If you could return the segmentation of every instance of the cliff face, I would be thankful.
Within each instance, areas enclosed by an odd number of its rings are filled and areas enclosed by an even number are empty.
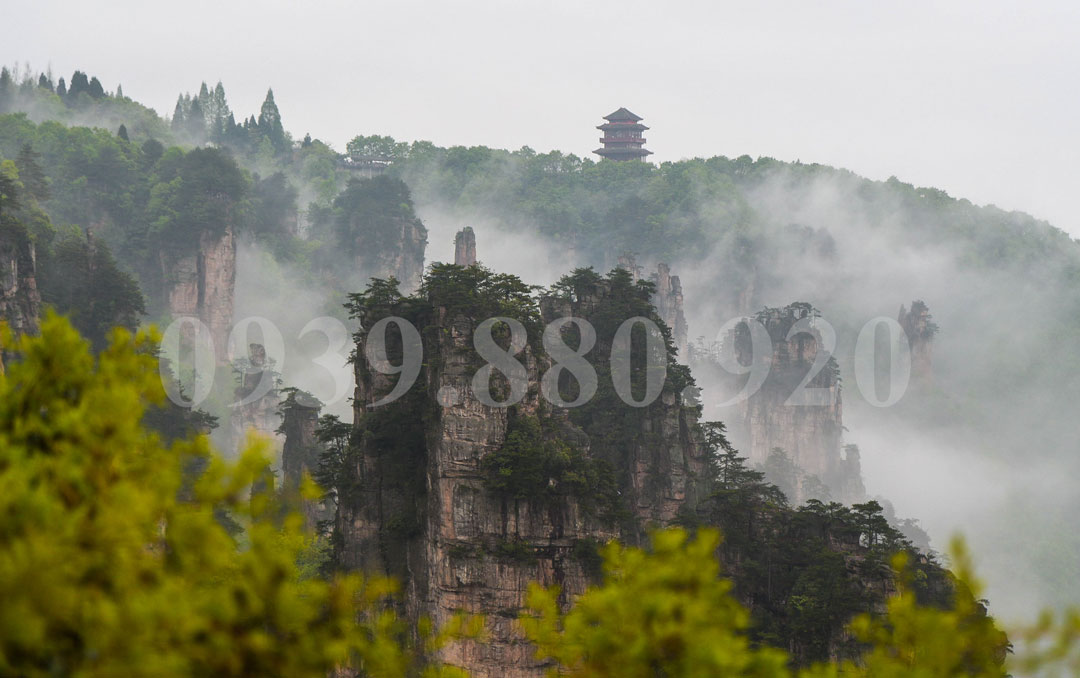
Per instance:
[[[364,276],[383,278],[395,277],[401,284],[401,289],[406,292],[411,292],[419,287],[424,271],[424,259],[427,242],[427,230],[419,219],[399,219],[393,225],[393,231],[388,239],[384,240],[361,229],[356,240],[356,250],[361,252],[358,262],[359,269],[364,272]]]
[[[227,340],[232,327],[234,295],[236,275],[236,244],[233,230],[230,225],[219,235],[206,230],[200,234],[197,250],[178,256],[163,251],[160,256],[166,302],[173,318],[186,317],[198,318],[207,326],[214,344],[218,365],[227,363]]]
[[[911,375],[913,386],[924,388],[933,384],[933,339],[938,329],[937,325],[933,322],[927,306],[922,300],[912,301],[910,312],[902,304],[898,316],[898,322],[905,332],[908,338],[911,360]]]
[[[686,320],[683,309],[683,293],[680,278],[670,274],[670,267],[665,263],[660,263],[657,268],[657,272],[651,275],[650,279],[656,286],[656,291],[653,298],[653,303],[658,313],[672,331],[672,337],[680,356],[685,359],[688,342],[688,332]]]
[[[291,490],[298,488],[305,473],[314,476],[319,464],[321,448],[316,435],[320,410],[318,402],[309,394],[293,389],[285,389],[289,393],[280,405],[281,425],[276,432],[284,438],[281,464],[284,488]],[[317,529],[320,522],[332,519],[334,514],[326,501],[320,502],[302,501],[301,508],[309,531]]]
[[[253,342],[249,347],[248,357],[233,366],[240,371],[240,383],[234,393],[237,405],[232,408],[230,419],[230,435],[234,449],[239,449],[245,441],[248,431],[252,430],[279,443],[281,442],[278,431],[281,421],[281,416],[279,411],[280,399],[277,383],[277,378],[272,365],[268,360],[264,346]]]
[[[471,227],[466,227],[455,235],[455,264],[461,266],[470,266],[477,263],[476,244],[475,233]]]
[[[473,322],[462,315],[451,318],[440,314],[436,325],[438,338],[424,346],[426,354],[438,356],[439,369],[427,371],[422,401],[445,405],[424,414],[410,407],[410,425],[424,428],[408,455],[416,464],[410,477],[402,478],[402,459],[380,454],[373,444],[365,445],[359,476],[360,489],[354,497],[340,506],[338,520],[344,540],[343,564],[349,567],[388,572],[406,579],[406,613],[412,618],[425,614],[442,624],[458,609],[487,614],[490,644],[456,643],[442,651],[442,660],[468,669],[473,676],[540,676],[543,668],[533,659],[531,647],[517,639],[511,627],[529,581],[563,585],[567,597],[582,593],[587,581],[582,565],[571,556],[575,541],[587,537],[612,537],[616,535],[582,513],[576,501],[568,500],[555,507],[527,501],[506,502],[491,495],[484,486],[480,460],[499,449],[506,440],[509,411],[484,405],[471,393],[470,380],[475,368],[464,359],[471,345]],[[365,362],[357,365],[356,418],[360,422],[370,404],[388,392],[383,376],[375,374]],[[520,405],[521,414],[535,414],[541,406],[534,391]],[[535,356],[526,357],[531,379],[536,379],[538,366]]]
[[[0,234],[0,320],[5,320],[15,333],[37,332],[38,328],[41,301],[37,286],[36,273],[36,261],[34,245],[24,233]]]
[[[649,275],[649,280],[656,286],[651,301],[658,315],[672,332],[672,338],[679,355],[685,362],[687,356],[688,344],[688,329],[683,307],[683,292],[679,276],[671,275],[670,268],[667,263],[658,263],[656,272]],[[618,259],[619,267],[629,272],[634,281],[641,279],[643,268],[637,264],[635,256],[631,254],[623,254]]]
[[[440,624],[459,609],[487,615],[488,643],[457,642],[444,649],[440,657],[480,678],[542,676],[544,668],[512,628],[529,582],[561,585],[564,605],[584,591],[596,562],[595,543],[618,537],[636,543],[646,524],[669,522],[694,493],[693,482],[703,469],[703,452],[693,431],[692,411],[681,407],[673,392],[665,391],[639,420],[638,443],[625,450],[620,496],[629,515],[617,520],[590,507],[585,499],[565,492],[543,498],[500,496],[485,484],[484,459],[502,450],[516,424],[531,418],[543,422],[545,438],[556,436],[589,457],[593,454],[588,436],[572,423],[566,411],[555,409],[541,399],[537,385],[551,361],[530,344],[517,356],[525,366],[530,386],[523,400],[511,409],[487,406],[475,397],[470,381],[479,366],[472,356],[473,329],[480,320],[436,306],[422,329],[427,366],[410,394],[384,409],[371,406],[388,392],[394,381],[372,369],[365,357],[356,361],[355,419],[363,441],[355,479],[356,491],[341,500],[336,523],[343,542],[337,560],[346,567],[385,571],[405,580],[405,611],[411,618],[424,613]],[[603,286],[597,294],[575,301],[551,300],[541,305],[544,323],[564,315],[587,316],[607,302]]]
[[[782,308],[769,308],[758,314],[757,319],[767,330],[772,346],[768,375],[761,387],[740,405],[740,417],[744,439],[742,448],[752,464],[768,469],[776,460],[776,448],[782,449],[796,468],[789,483],[780,483],[792,495],[789,500],[798,503],[814,495],[811,485],[823,483],[831,489],[833,499],[844,501],[862,500],[862,486],[857,453],[849,460],[842,456],[842,403],[838,367],[830,355],[819,370],[815,365],[820,349],[817,335],[812,332],[816,312],[807,304],[798,303]],[[748,326],[744,322],[736,327],[734,340],[735,354],[741,364],[750,365],[752,361],[752,344]],[[801,389],[800,386],[813,368],[817,370]]]

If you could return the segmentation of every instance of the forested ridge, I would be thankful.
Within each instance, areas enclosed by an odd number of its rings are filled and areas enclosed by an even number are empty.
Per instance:
[[[1009,399],[975,404],[986,384],[1005,382],[1045,395],[1051,416],[1080,392],[1071,377],[1080,357],[1080,244],[1044,221],[892,180],[876,183],[842,169],[763,158],[697,158],[659,164],[602,162],[559,152],[452,147],[360,134],[340,152],[310,135],[295,139],[285,128],[271,90],[257,114],[234,114],[221,83],[181,96],[168,119],[79,70],[69,78],[0,70],[0,234],[24,250],[32,244],[40,301],[69,320],[45,314],[39,337],[5,338],[0,433],[8,441],[0,469],[6,487],[46,484],[44,499],[28,489],[4,495],[7,508],[30,516],[0,535],[12,557],[0,558],[0,581],[27,581],[34,569],[72,563],[39,587],[7,587],[13,603],[0,618],[0,667],[22,675],[74,672],[108,676],[148,662],[145,651],[123,647],[126,627],[140,625],[139,643],[168,649],[155,661],[167,675],[254,675],[263,671],[315,676],[347,663],[387,676],[412,675],[450,638],[482,635],[476,622],[458,618],[434,635],[422,620],[417,632],[382,605],[396,585],[335,570],[340,534],[305,535],[291,512],[302,499],[276,486],[256,448],[228,466],[195,437],[217,425],[213,416],[161,405],[153,333],[132,334],[151,323],[168,325],[169,258],[194,251],[201,239],[229,230],[305,280],[332,289],[332,303],[366,325],[386,315],[406,316],[427,334],[441,315],[520,317],[537,342],[542,297],[575,299],[603,288],[610,302],[590,317],[604,337],[629,315],[659,319],[649,301],[653,289],[613,265],[627,251],[697,271],[697,290],[716,290],[706,325],[771,304],[786,304],[803,277],[807,298],[830,309],[840,330],[858,328],[864,306],[840,293],[851,280],[819,273],[844,267],[853,230],[872,240],[936,254],[964,281],[985,281],[984,311],[994,303],[1010,315],[1023,308],[1039,320],[1023,346],[1009,344],[1006,328],[987,328],[991,340],[954,374],[960,388],[938,389],[902,412],[919,426],[946,431],[957,420],[986,426],[987,454],[1004,456],[1016,440],[1002,413],[1033,421]],[[701,422],[696,430],[709,450],[701,500],[682,511],[672,531],[634,525],[640,548],[581,542],[577,558],[590,561],[595,586],[567,613],[557,591],[532,590],[519,627],[550,661],[575,675],[691,675],[728,669],[748,675],[907,675],[1003,675],[1008,640],[995,625],[959,550],[955,575],[901,534],[875,500],[850,506],[813,500],[797,507],[731,446],[721,422]],[[627,522],[625,453],[647,414],[617,408],[613,393],[603,393],[568,417],[592,441],[587,454],[552,419],[515,412],[505,446],[486,460],[487,491],[506,500],[553,501],[580,495],[612,524]],[[485,268],[433,264],[415,294],[401,293],[391,281],[357,282],[357,271],[398,253],[390,244],[404,222],[422,231],[430,214],[497,223],[503,232],[539,238],[558,257],[564,277],[547,290]],[[429,421],[432,402],[417,393],[348,429],[335,417],[324,418],[318,434],[328,453],[307,498],[347,495],[360,439],[421,469],[409,421]],[[1050,570],[1065,580],[1079,566],[1067,532],[1046,552],[1063,554]],[[1036,457],[1061,447],[1060,431],[1031,429],[1024,437]],[[188,626],[166,633],[164,622],[188,585],[201,591],[181,609]],[[673,394],[694,383],[667,335]],[[71,409],[69,419],[34,418],[37,433],[23,429],[19,416],[52,408]],[[492,557],[514,563],[532,557],[510,542]],[[98,547],[124,564],[111,574],[94,561]],[[1066,656],[1078,627],[1072,617],[1059,628]],[[386,169],[371,179],[356,167],[372,157]],[[77,612],[71,602],[91,590],[107,592]],[[120,470],[103,477],[94,464],[111,454]],[[1025,347],[1057,347],[1051,366]],[[118,508],[124,495],[136,499],[138,510],[128,517]],[[99,396],[116,405],[102,414],[90,405]],[[27,386],[60,375],[64,378],[39,392]],[[640,620],[635,632],[618,629],[619,618]],[[100,536],[115,528],[128,541],[112,543]],[[172,523],[163,535],[153,535],[164,514]],[[199,581],[200,566],[210,566],[213,582]],[[1043,290],[1036,305],[1026,303],[1029,290]],[[57,590],[65,602],[46,614]]]

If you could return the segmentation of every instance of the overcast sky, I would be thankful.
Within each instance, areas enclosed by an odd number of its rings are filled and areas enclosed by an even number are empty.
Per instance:
[[[308,132],[340,149],[355,134],[389,134],[401,140],[428,139],[439,144],[566,150],[584,156],[598,146],[600,117],[623,105],[645,117],[653,160],[745,154],[841,166],[877,180],[895,175],[905,182],[942,188],[954,196],[1030,212],[1080,237],[1080,216],[1074,208],[1080,153],[1080,3],[898,2],[587,3],[573,2],[258,2],[13,2],[4,0],[0,30],[0,61],[24,63],[68,77],[76,67],[100,78],[109,91],[122,82],[125,94],[170,115],[178,92],[222,80],[236,117],[256,111],[268,86],[272,86],[286,126],[297,138]]]

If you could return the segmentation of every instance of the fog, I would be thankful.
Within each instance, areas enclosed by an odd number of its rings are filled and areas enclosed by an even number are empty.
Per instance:
[[[264,318],[280,333],[282,342],[276,350],[258,325],[249,329],[249,341],[261,341],[267,344],[267,352],[284,385],[307,391],[324,404],[323,413],[351,418],[351,402],[354,378],[347,359],[352,349],[351,335],[356,324],[348,319],[341,305],[344,299],[330,288],[313,280],[309,273],[275,261],[271,254],[249,242],[242,242],[238,248],[234,314],[235,324],[246,318]]]
[[[1010,621],[1043,606],[1059,606],[1080,600],[1080,555],[1066,518],[1076,503],[1077,433],[1073,379],[1054,364],[1071,365],[1075,346],[1063,341],[1062,318],[1075,303],[1075,293],[1056,280],[1052,271],[993,270],[964,263],[973,246],[968,242],[935,242],[921,231],[917,217],[896,204],[883,219],[866,218],[853,185],[842,178],[824,178],[792,191],[790,177],[781,172],[749,196],[754,209],[774,226],[774,241],[782,243],[769,267],[769,281],[759,289],[756,306],[777,306],[809,300],[837,330],[844,403],[845,441],[860,445],[867,494],[891,500],[900,516],[918,518],[938,550],[946,550],[952,535],[964,535],[972,546],[995,613]],[[868,405],[856,386],[851,363],[854,342],[863,323],[880,316],[896,318],[899,306],[924,299],[940,329],[934,340],[934,387],[927,393],[912,387],[896,407],[880,409]],[[714,306],[717,271],[692,267],[682,271],[691,336],[708,336],[735,311]],[[787,223],[810,227],[832,245],[830,254],[802,247],[782,229]]]
[[[765,249],[751,275],[755,286],[751,311],[803,300],[812,303],[835,329],[843,387],[845,442],[859,444],[868,496],[892,502],[899,517],[918,519],[945,559],[951,537],[961,534],[973,549],[994,612],[1008,622],[1028,618],[1034,608],[1062,606],[1080,600],[1080,549],[1070,523],[1077,501],[1072,481],[1080,469],[1074,412],[1077,386],[1062,365],[1073,365],[1075,346],[1061,339],[1068,336],[1066,308],[1076,308],[1076,293],[1063,284],[1055,263],[1044,261],[1039,271],[972,263],[973,239],[928,231],[919,214],[897,202],[868,211],[855,178],[841,172],[799,182],[782,169],[745,196],[763,224]],[[419,213],[430,230],[428,260],[452,261],[454,232],[468,224],[476,231],[479,260],[497,270],[515,273],[527,282],[546,285],[579,264],[609,269],[616,253],[588,260],[534,235],[540,228],[519,216],[495,218],[482,207],[452,208],[428,197],[422,177],[412,177]],[[924,300],[940,330],[934,340],[933,385],[922,391],[913,383],[897,405],[881,409],[868,404],[857,386],[852,367],[853,344],[865,323],[882,316],[896,320],[899,307],[915,300]],[[711,340],[724,322],[741,315],[731,290],[747,284],[747,269],[733,265],[732,239],[721,231],[711,253],[692,252],[668,262],[682,281],[690,337]],[[717,386],[698,374],[707,405],[720,397]],[[658,261],[639,250],[638,262],[649,273]],[[710,412],[729,420],[736,408]]]

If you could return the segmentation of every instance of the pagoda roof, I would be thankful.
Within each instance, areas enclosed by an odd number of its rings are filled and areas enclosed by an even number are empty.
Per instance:
[[[611,122],[637,122],[643,119],[642,117],[636,115],[623,106],[603,118]]]
[[[606,123],[597,127],[597,129],[604,130],[611,130],[613,129],[643,131],[651,128],[639,123],[620,122],[618,123]]]

